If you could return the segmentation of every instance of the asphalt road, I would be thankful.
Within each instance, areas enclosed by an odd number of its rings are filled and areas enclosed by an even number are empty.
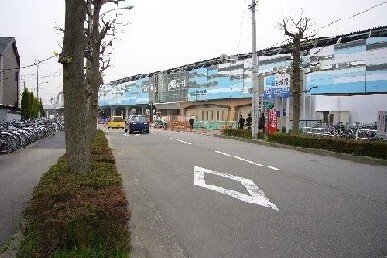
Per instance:
[[[59,157],[65,153],[64,132],[57,132],[56,136],[43,139],[15,152],[4,155],[0,155],[0,245],[19,231],[22,221],[22,212],[26,206],[27,202],[32,198],[33,187],[37,185],[42,174],[48,170],[51,165],[55,164]]]
[[[327,156],[322,156],[286,149],[282,149],[191,133],[154,130],[144,135],[125,135],[122,130],[109,130],[108,137],[116,158],[117,166],[122,175],[132,212],[131,227],[134,257],[385,257],[387,253],[387,167],[362,164]]]

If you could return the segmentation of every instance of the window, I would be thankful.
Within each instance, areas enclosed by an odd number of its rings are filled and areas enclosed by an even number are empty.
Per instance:
[[[124,122],[124,119],[121,117],[116,116],[112,117],[112,122]]]

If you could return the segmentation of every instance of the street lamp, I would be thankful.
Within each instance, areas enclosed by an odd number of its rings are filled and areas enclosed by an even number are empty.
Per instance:
[[[117,8],[112,9],[108,10],[105,12],[101,14],[100,13],[100,18],[104,18],[102,17],[104,16],[108,13],[112,11],[121,10],[130,10],[134,8],[134,6],[132,5],[128,5],[128,6]]]

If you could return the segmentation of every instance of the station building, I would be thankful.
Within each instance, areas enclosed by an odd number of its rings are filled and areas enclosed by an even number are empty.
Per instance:
[[[239,114],[246,118],[249,113],[257,114],[268,109],[276,109],[279,123],[277,127],[289,127],[292,120],[291,63],[292,44],[257,51],[258,72],[259,110],[252,113],[252,53],[229,56],[223,55],[215,58],[147,74],[141,74],[130,76],[102,85],[100,89],[98,102],[104,116],[119,115],[126,117],[132,113],[143,114],[157,114],[161,116],[178,116],[195,117],[196,121],[211,122],[237,121]],[[341,122],[345,124],[364,123],[373,123],[377,121],[378,111],[387,111],[387,26],[332,37],[322,37],[303,41],[301,48],[301,71],[303,89],[301,113],[301,127],[317,121],[329,124]]]

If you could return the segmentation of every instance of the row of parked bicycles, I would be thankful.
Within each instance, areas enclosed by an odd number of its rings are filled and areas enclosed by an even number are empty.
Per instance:
[[[318,123],[312,127],[303,127],[302,129],[303,133],[308,134],[319,136],[328,137],[333,137],[349,139],[364,140],[383,140],[378,137],[377,132],[377,123],[367,124],[361,124],[357,123],[356,125],[351,126],[340,123],[331,125],[321,124]]]
[[[45,119],[39,119],[37,120],[22,121],[18,121],[6,122],[0,123],[0,154],[5,154],[13,152],[21,148],[24,148],[40,139],[51,136],[54,136],[56,131],[60,130],[64,130],[64,126],[62,122]]]

